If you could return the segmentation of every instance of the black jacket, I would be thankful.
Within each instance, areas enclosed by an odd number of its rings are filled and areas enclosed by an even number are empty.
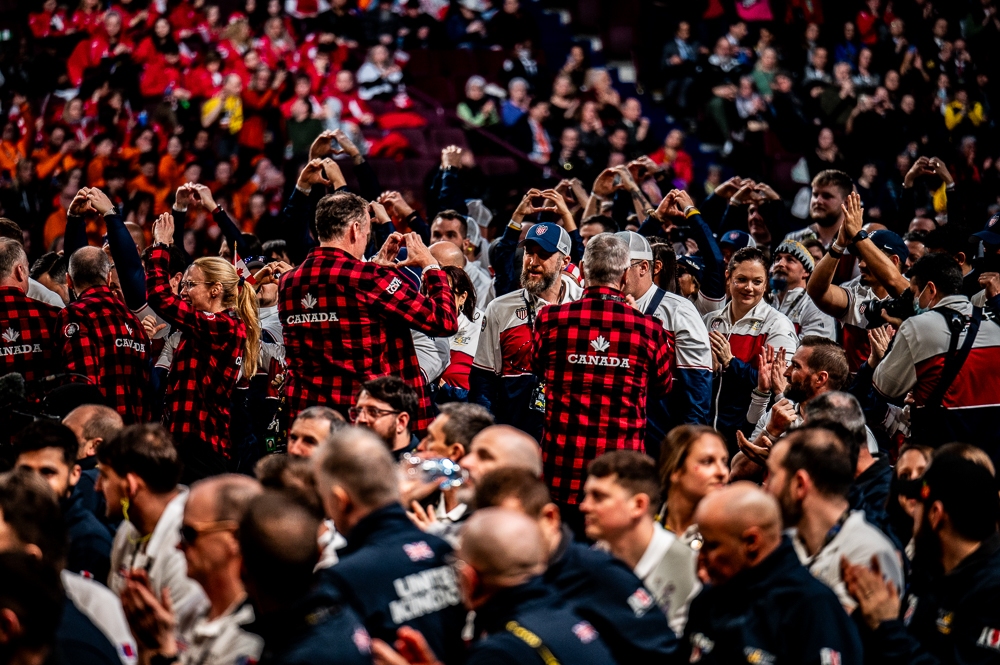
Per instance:
[[[465,665],[532,665],[549,662],[542,655],[546,649],[561,664],[613,665],[615,661],[599,633],[590,623],[560,604],[558,597],[538,577],[523,585],[500,591],[477,610],[476,626],[483,635],[472,647]]]
[[[890,665],[899,664],[928,665],[942,663],[961,665],[1000,663],[1000,535],[994,534],[947,575],[939,575],[925,580],[915,579],[909,595],[902,604],[903,618],[883,623],[874,633],[863,626],[861,630],[868,662]]]
[[[339,591],[331,585],[320,580],[303,598],[288,610],[261,615],[252,623],[245,626],[246,630],[259,634],[266,644],[258,665],[367,665],[371,663],[370,639],[358,616],[345,602]]]
[[[673,654],[677,650],[678,641],[652,595],[625,564],[606,553],[594,550],[574,541],[569,528],[564,525],[562,541],[543,577],[545,582],[556,589],[565,605],[591,623],[600,633],[603,640],[619,663],[655,662]]]
[[[71,497],[63,502],[63,513],[69,539],[69,547],[66,568],[72,572],[106,583],[110,567],[110,556],[113,539],[107,528],[85,506],[81,495],[74,492]]]
[[[360,521],[347,537],[348,545],[339,552],[340,562],[321,574],[336,586],[358,613],[371,635],[393,644],[399,626],[410,626],[421,632],[434,652],[445,662],[451,662],[465,649],[461,639],[466,613],[462,607],[459,590],[452,569],[444,559],[453,549],[444,540],[420,531],[409,519],[401,505],[394,504],[375,511]]]
[[[679,662],[698,662],[707,665],[726,663],[770,663],[777,665],[862,664],[862,647],[856,627],[847,615],[833,591],[812,576],[800,562],[789,539],[785,538],[779,548],[756,566],[742,571],[723,585],[706,587],[692,602]]]

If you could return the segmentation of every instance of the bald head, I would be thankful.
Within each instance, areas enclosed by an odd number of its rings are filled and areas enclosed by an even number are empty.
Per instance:
[[[253,478],[238,474],[225,474],[204,479],[195,483],[191,487],[188,504],[205,501],[211,508],[217,522],[228,521],[239,522],[245,515],[252,499],[263,492],[263,488],[259,482]]]
[[[70,428],[76,435],[80,447],[78,451],[77,460],[82,459],[96,454],[97,447],[101,442],[110,440],[124,428],[123,419],[117,411],[104,405],[88,404],[73,409],[63,420],[63,424]]]
[[[495,425],[484,429],[472,439],[469,452],[459,463],[469,471],[472,486],[488,472],[498,468],[525,468],[540,476],[542,472],[541,450],[534,438],[519,429],[506,425]]]
[[[434,257],[442,267],[447,266],[451,266],[463,268],[465,264],[465,259],[460,248],[450,241],[441,241],[431,245],[429,249]]]
[[[518,586],[544,571],[546,554],[538,524],[520,512],[504,508],[484,508],[473,513],[463,528],[458,556],[476,571],[484,584],[496,588],[502,588]]]
[[[777,500],[751,482],[738,482],[709,494],[698,505],[694,518],[703,537],[703,544],[699,554],[699,565],[704,567],[715,584],[724,583],[743,570],[757,565],[776,549],[780,543],[782,523],[780,510]]]
[[[108,279],[112,268],[110,260],[106,253],[100,248],[87,246],[77,249],[70,258],[68,272],[74,289],[78,294],[89,288],[108,284]]]

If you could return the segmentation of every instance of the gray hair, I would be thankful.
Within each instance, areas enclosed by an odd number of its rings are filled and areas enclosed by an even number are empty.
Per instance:
[[[583,260],[583,271],[587,284],[618,286],[624,273],[628,269],[630,261],[630,252],[628,243],[611,233],[605,232],[591,238],[585,250]]]
[[[865,415],[859,402],[855,396],[846,392],[832,391],[817,395],[802,406],[806,425],[828,428],[843,439],[850,449],[852,467],[856,464],[861,448],[867,446],[867,432]]]
[[[468,450],[472,440],[479,432],[488,427],[494,425],[494,418],[490,412],[479,404],[456,402],[440,405],[440,413],[449,417],[442,428],[446,444],[460,443]]]
[[[330,486],[339,485],[361,506],[374,510],[400,501],[395,462],[384,442],[373,433],[360,427],[348,426],[333,432],[316,453],[318,489],[322,495],[329,491]]]
[[[102,249],[95,247],[82,247],[72,254],[69,261],[69,276],[73,279],[74,288],[78,293],[86,288],[106,284],[112,268],[111,262],[107,255]]]
[[[23,245],[18,241],[5,238],[0,238],[0,280],[9,278],[13,273],[15,268],[19,265],[23,265],[27,266],[27,257]]]
[[[346,421],[342,415],[334,409],[323,406],[310,406],[300,411],[296,416],[295,420],[324,420],[330,423],[330,428],[332,432],[341,427],[346,425]]]

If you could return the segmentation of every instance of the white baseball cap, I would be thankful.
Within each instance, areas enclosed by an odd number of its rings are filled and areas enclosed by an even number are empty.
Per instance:
[[[654,261],[654,256],[651,247],[646,238],[636,232],[628,231],[620,231],[614,235],[628,243],[630,252],[630,260],[641,260]]]

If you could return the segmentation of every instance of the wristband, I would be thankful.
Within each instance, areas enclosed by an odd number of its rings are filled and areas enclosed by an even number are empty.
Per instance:
[[[692,205],[685,208],[683,212],[685,218],[688,218],[695,214],[699,214],[700,216],[700,211],[696,207]]]
[[[107,212],[103,213],[103,216],[108,217],[106,216],[114,215],[118,214],[117,207],[113,205]]]
[[[522,223],[520,222],[514,221],[513,219],[509,222],[508,226],[513,229],[519,232],[522,228]]]
[[[155,242],[150,246],[153,248],[158,248],[169,249],[170,244],[163,242]]]
[[[432,264],[427,266],[422,269],[424,271],[433,270],[437,270],[441,269],[441,266],[437,264]]]
[[[218,214],[224,212],[224,210],[220,203],[216,207],[212,212],[213,215]]]
[[[760,391],[756,388],[753,388],[752,391],[753,395],[764,398],[768,398],[771,396],[771,392],[766,392]]]

